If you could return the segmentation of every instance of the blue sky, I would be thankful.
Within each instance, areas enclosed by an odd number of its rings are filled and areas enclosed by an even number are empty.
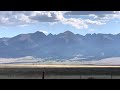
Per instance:
[[[37,31],[40,31],[45,33],[46,34],[53,33],[51,34],[56,34],[61,33],[68,30],[74,32],[72,33],[84,35],[88,33],[107,33],[116,34],[120,33],[120,12],[118,11],[0,11],[0,37],[11,37],[15,36],[19,34],[29,33],[33,33]]]

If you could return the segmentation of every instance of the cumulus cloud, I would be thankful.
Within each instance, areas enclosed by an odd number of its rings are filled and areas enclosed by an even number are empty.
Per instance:
[[[63,19],[61,22],[64,24],[72,25],[74,27],[78,29],[84,29],[88,28],[88,25],[81,19],[69,18],[71,19]]]
[[[41,22],[55,22],[59,21],[64,18],[63,15],[63,13],[59,11],[47,11],[49,12],[45,11],[43,12],[34,12],[32,16],[31,15],[30,19],[35,20]]]
[[[26,15],[22,12],[24,11],[0,11],[0,24],[3,25],[22,25],[30,23],[32,23],[32,21],[28,18],[30,17]]]
[[[96,21],[88,19],[82,19],[78,18],[80,19],[72,18],[67,18],[69,19],[64,19],[61,21],[63,24],[67,24],[72,26],[78,29],[87,29],[88,27],[88,25],[93,24],[98,25],[102,25],[107,23],[102,22],[104,21],[96,20]]]
[[[115,19],[119,20],[120,18],[120,11],[113,11],[113,13],[111,14],[106,14],[102,17],[97,17],[98,20],[105,22]]]
[[[101,25],[106,24],[106,22],[112,19],[120,19],[120,11],[0,11],[0,25],[18,25],[23,26],[28,24],[32,24],[42,22],[40,23],[45,22],[49,24],[50,22],[52,26],[53,25],[57,23],[61,23],[66,25],[70,25],[76,28],[77,29],[85,29],[89,27],[89,25],[93,24],[94,25]],[[79,18],[71,17],[67,18],[67,16],[71,16],[74,15],[83,15],[88,16],[88,19],[87,19],[80,17]]]
[[[41,22],[55,22],[56,20],[56,19],[53,15],[52,16],[50,12],[34,12],[30,18],[30,19],[35,20]]]
[[[96,21],[88,20],[89,19],[85,20],[80,18],[79,19],[73,18],[65,18],[64,15],[69,12],[65,11],[63,12],[61,11],[52,11],[46,12],[48,11],[41,12],[35,11],[30,18],[33,20],[35,20],[39,22],[48,22],[55,23],[53,22],[57,23],[55,22],[61,22],[63,24],[70,25],[78,29],[84,29],[88,28],[88,25],[86,24],[93,24],[100,25],[105,24],[100,21]]]
[[[96,21],[88,19],[84,20],[84,22],[86,22],[88,24],[93,24],[100,25],[107,24],[103,21],[97,20]]]
[[[8,25],[17,24],[27,24],[41,22],[57,22],[64,18],[63,14],[67,12],[66,10],[66,12],[64,11],[65,12],[59,11],[0,11],[0,24]]]
[[[93,19],[98,20],[104,22],[108,21],[112,19],[120,19],[120,11],[69,11],[71,12],[67,12],[66,15],[72,15],[70,16],[75,15],[85,15],[89,17],[93,17]]]

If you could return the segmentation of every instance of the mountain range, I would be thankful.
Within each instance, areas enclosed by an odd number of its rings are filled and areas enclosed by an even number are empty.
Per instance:
[[[0,38],[0,58],[17,58],[21,57],[30,56],[41,58],[56,59],[68,59],[72,58],[77,59],[82,59],[91,60],[95,59],[95,60],[107,58],[116,57],[120,57],[120,34],[112,35],[114,34],[100,34],[102,33],[96,34],[87,34],[85,35],[75,34],[70,31],[66,31],[62,33],[56,34],[54,35],[50,33],[51,34],[46,35],[42,32],[37,31],[36,33],[21,34],[11,38]]]

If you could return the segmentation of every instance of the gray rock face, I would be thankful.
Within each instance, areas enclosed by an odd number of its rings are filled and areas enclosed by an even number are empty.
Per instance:
[[[75,34],[69,31],[66,31],[62,33],[55,35],[52,34],[46,35],[43,33],[38,31],[34,33],[22,34],[16,36],[11,38],[0,38],[0,57],[3,58],[13,58],[29,56],[44,58],[51,57],[54,59],[60,59],[64,58],[64,59],[76,57],[81,58],[87,58],[87,60],[96,59],[100,59],[112,57],[120,56],[120,34],[115,35],[109,34],[86,34],[85,36],[77,34]],[[81,56],[78,56],[79,55]]]

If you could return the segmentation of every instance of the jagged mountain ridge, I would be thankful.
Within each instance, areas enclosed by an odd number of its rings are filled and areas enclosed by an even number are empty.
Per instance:
[[[11,38],[0,38],[0,57],[3,58],[13,58],[29,56],[44,58],[50,58],[50,57],[54,59],[60,59],[64,58],[64,59],[77,57],[80,58],[87,58],[88,60],[95,59],[100,59],[114,57],[119,57],[120,55],[120,34],[112,35],[114,34],[87,34],[84,36],[79,34],[75,34],[69,31],[66,31],[62,33],[55,35],[52,34],[46,35],[43,33],[38,31],[34,33],[22,34],[16,36]]]

